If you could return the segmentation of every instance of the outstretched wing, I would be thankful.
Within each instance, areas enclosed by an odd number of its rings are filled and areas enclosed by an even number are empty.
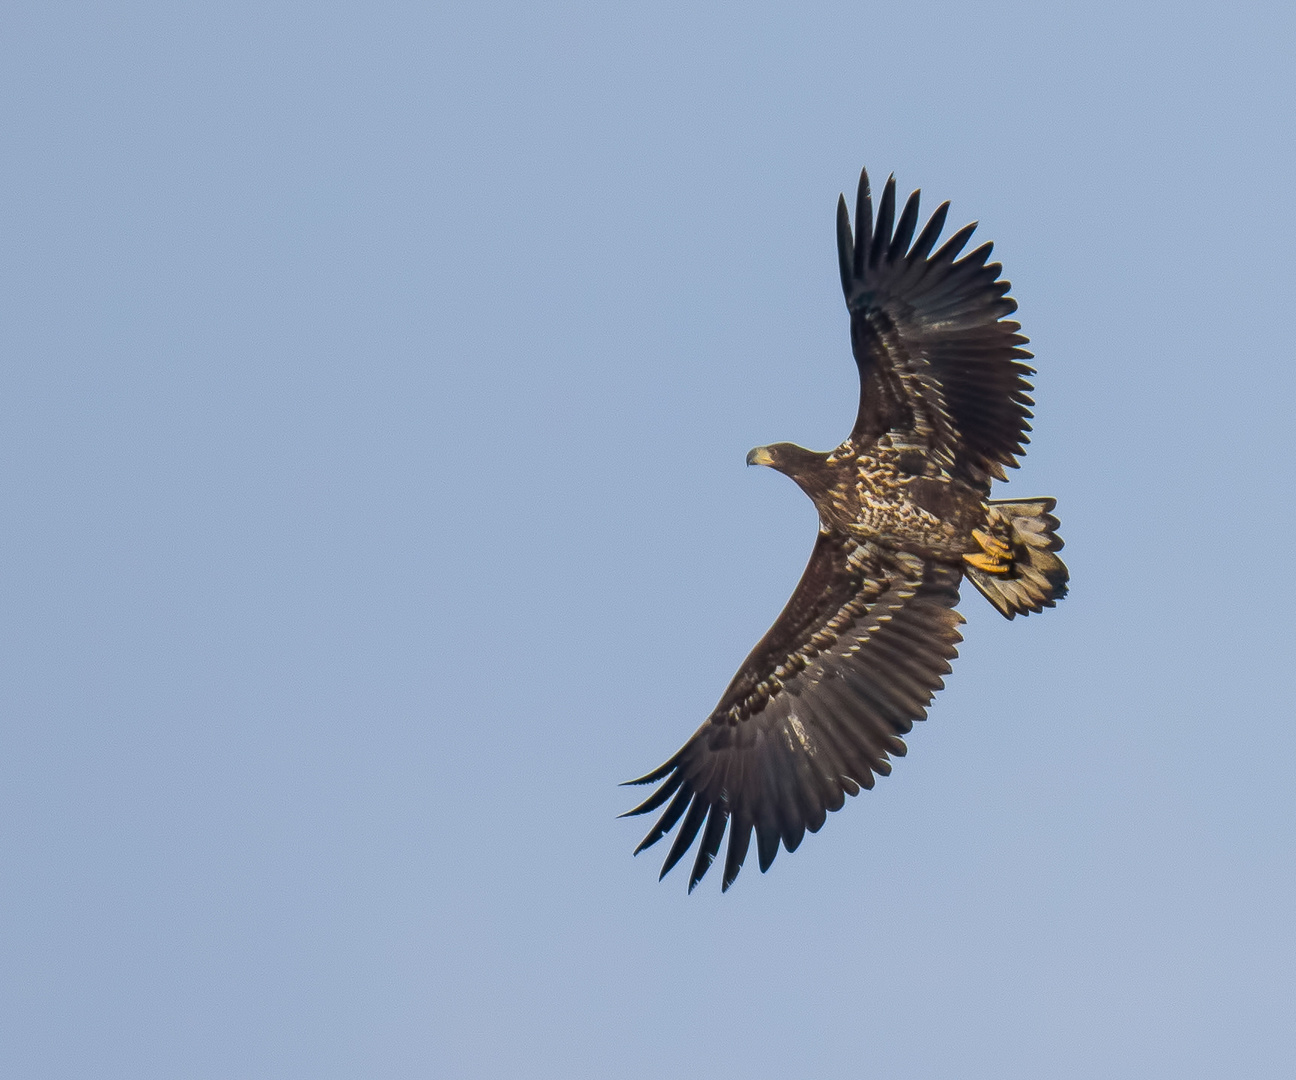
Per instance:
[[[986,262],[994,245],[987,243],[958,259],[977,225],[964,226],[932,255],[950,203],[940,205],[915,240],[920,192],[913,191],[895,222],[895,177],[886,182],[875,223],[867,172],[863,172],[858,191],[854,237],[844,197],[839,200],[837,226],[841,279],[851,318],[852,344],[861,379],[860,407],[851,440],[862,449],[890,430],[917,437],[950,473],[988,491],[991,477],[1004,479],[1003,466],[1015,467],[1027,441],[1032,368],[1020,361],[1030,358],[1018,323],[1006,319],[1018,306],[1007,294],[1011,283],[999,279],[1001,264]]]
[[[807,831],[818,832],[828,812],[842,808],[844,796],[874,785],[874,774],[890,774],[889,756],[906,753],[901,737],[921,718],[955,655],[962,618],[955,610],[961,571],[843,535],[821,533],[805,573],[780,617],[743,664],[711,716],[666,764],[632,783],[661,782],[654,794],[628,814],[645,814],[671,801],[635,853],[653,845],[684,818],[661,871],[663,878],[703,832],[688,884],[691,892],[716,857],[728,822],[730,831],[722,888],[726,890],[737,876],[755,831],[761,871],[768,869],[781,843],[793,852]]]

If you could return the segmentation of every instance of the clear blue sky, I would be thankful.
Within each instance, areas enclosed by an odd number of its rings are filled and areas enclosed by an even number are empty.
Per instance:
[[[0,1075],[97,1080],[319,1078],[1168,1078],[1296,1076],[1296,842],[1292,446],[1295,25],[1288,4],[728,5],[462,5],[59,5],[13,2],[0,20]],[[749,447],[778,440],[827,449],[849,430],[856,392],[833,240],[834,203],[865,165],[995,240],[1038,358],[1036,442],[1004,494],[1057,495],[1074,591],[1058,610],[1008,624],[969,588],[963,655],[905,761],[762,877],[752,865],[724,897],[714,872],[690,898],[682,871],[657,884],[658,854],[631,859],[645,822],[615,820],[638,793],[614,785],[662,762],[700,722],[797,581],[814,536],[813,507],[784,476],[743,466]]]

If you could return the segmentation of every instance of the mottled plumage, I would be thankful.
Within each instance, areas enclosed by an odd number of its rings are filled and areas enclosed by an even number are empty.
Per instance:
[[[661,783],[631,815],[666,808],[636,853],[680,826],[662,869],[663,877],[702,835],[689,880],[690,891],[707,871],[729,829],[722,889],[734,882],[755,834],[761,870],[769,869],[781,842],[791,852],[850,796],[891,771],[890,757],[905,755],[904,735],[921,719],[956,654],[961,617],[954,609],[965,576],[1008,618],[1051,606],[1066,593],[1067,570],[1059,558],[1053,500],[990,501],[990,486],[1024,451],[1031,418],[1026,343],[1018,323],[1005,318],[1017,309],[988,243],[959,258],[976,225],[966,225],[936,250],[949,204],[941,204],[917,236],[919,192],[913,192],[895,219],[895,178],[887,180],[875,220],[867,173],[861,176],[853,236],[844,197],[839,203],[837,225],[840,268],[861,388],[857,420],[848,438],[829,454],[781,443],[751,451],[747,462],[775,467],[795,480],[817,505],[821,528],[808,566],[783,612],[744,662],[713,712],[679,752],[657,770],[631,783]]]

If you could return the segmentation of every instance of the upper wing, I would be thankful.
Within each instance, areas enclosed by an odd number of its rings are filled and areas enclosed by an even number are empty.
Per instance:
[[[706,822],[689,883],[690,892],[716,857],[728,821],[732,820],[723,881],[726,890],[739,872],[755,829],[761,870],[769,868],[781,841],[790,852],[851,794],[874,785],[873,773],[890,773],[888,756],[906,753],[901,736],[922,718],[956,651],[962,617],[955,610],[961,571],[848,537],[821,533],[802,580],[777,621],[745,661],[711,716],[664,766],[632,783],[662,782],[652,796],[628,814],[648,813],[674,797],[635,853],[653,844],[685,818],[662,868],[663,877],[687,851]]]
[[[988,491],[991,476],[1004,480],[1003,466],[1014,466],[1027,441],[1032,368],[1019,360],[1031,358],[1017,322],[1003,318],[1017,309],[999,263],[986,264],[993,246],[990,242],[957,259],[976,227],[975,222],[959,230],[934,254],[930,254],[944,225],[949,202],[940,205],[914,242],[920,192],[912,192],[894,226],[895,177],[887,179],[875,224],[867,172],[863,172],[859,184],[854,238],[844,198],[839,199],[837,225],[841,279],[851,318],[852,345],[861,378],[861,401],[852,439],[861,448],[891,429],[918,435],[945,468]]]

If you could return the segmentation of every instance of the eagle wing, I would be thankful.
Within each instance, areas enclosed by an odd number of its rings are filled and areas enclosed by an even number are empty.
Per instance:
[[[868,175],[863,171],[858,190],[854,237],[844,197],[838,201],[837,228],[841,280],[851,318],[852,345],[861,380],[860,407],[851,440],[861,450],[887,432],[901,433],[923,445],[944,470],[988,492],[991,478],[1005,479],[1004,466],[1015,467],[1027,441],[1032,368],[1020,361],[1031,358],[1019,323],[1004,318],[1017,310],[998,263],[986,263],[994,245],[987,243],[959,259],[977,224],[965,225],[932,255],[950,204],[942,203],[914,241],[920,194],[914,190],[895,221],[895,177],[887,179],[875,223]]]
[[[633,784],[661,782],[655,793],[625,816],[648,813],[671,801],[635,853],[653,845],[684,818],[660,873],[663,878],[703,833],[688,885],[691,892],[717,855],[728,822],[730,830],[722,887],[726,890],[739,873],[755,831],[761,872],[771,865],[780,844],[795,851],[807,829],[815,833],[844,800],[890,772],[889,756],[906,753],[902,735],[922,718],[956,651],[962,617],[955,610],[961,571],[842,534],[821,532],[806,570],[782,614],[745,661],[709,718],[670,761]]]

